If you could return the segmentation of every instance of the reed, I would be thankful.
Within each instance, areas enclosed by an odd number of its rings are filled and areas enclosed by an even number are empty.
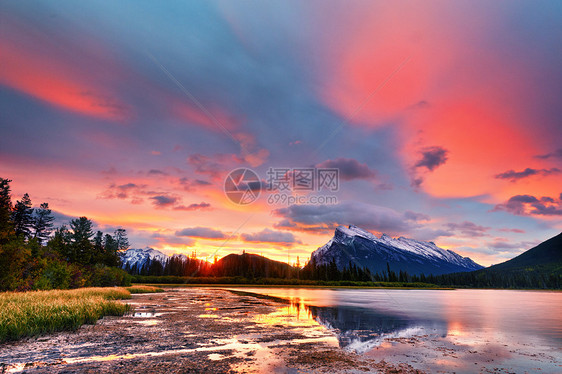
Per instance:
[[[28,336],[33,336],[52,332],[78,329],[82,324],[95,324],[97,320],[104,316],[121,316],[130,310],[130,306],[117,300],[130,298],[131,294],[127,289],[118,287],[106,288],[86,288],[70,290],[59,290],[0,293],[0,342],[19,339]]]
[[[165,290],[159,287],[141,285],[137,285],[137,286],[126,287],[126,290],[133,294],[155,293],[162,292]]]

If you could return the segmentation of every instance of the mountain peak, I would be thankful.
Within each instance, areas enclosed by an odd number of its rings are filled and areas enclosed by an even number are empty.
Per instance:
[[[147,246],[144,248],[131,248],[126,251],[121,255],[123,269],[127,267],[131,268],[136,265],[139,268],[143,266],[148,262],[156,259],[163,262],[169,257],[167,255],[153,248]]]
[[[443,274],[451,272],[458,272],[475,270],[483,268],[468,258],[463,257],[453,251],[439,248],[432,242],[427,242],[401,237],[395,239],[383,233],[380,238],[369,232],[354,225],[349,225],[348,227],[342,226],[337,227],[332,239],[313,253],[311,257],[319,264],[335,261],[340,269],[347,267],[350,262],[359,267],[366,267],[373,272],[386,271],[388,263],[394,271],[404,270],[412,274]]]

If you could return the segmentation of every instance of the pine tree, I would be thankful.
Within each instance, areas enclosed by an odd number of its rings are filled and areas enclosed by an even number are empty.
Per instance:
[[[11,193],[9,184],[12,180],[0,178],[0,244],[7,241],[9,236],[13,233],[13,229],[12,212],[13,208],[11,200]]]
[[[103,232],[101,231],[97,231],[95,235],[93,240],[94,244],[95,247],[104,249],[103,248]]]
[[[107,233],[104,238],[103,246],[104,250],[104,263],[108,266],[120,266],[120,258],[118,252],[118,243],[116,239]]]
[[[69,261],[71,260],[73,250],[72,247],[71,234],[67,228],[65,224],[56,229],[52,239],[50,239],[47,245],[52,249],[60,254],[64,260]]]
[[[116,242],[118,252],[119,251],[125,251],[129,248],[129,244],[126,231],[125,229],[120,228],[116,230],[115,230],[113,238]]]
[[[35,209],[35,215],[33,218],[33,222],[34,238],[38,239],[39,243],[41,243],[45,240],[47,240],[51,233],[53,225],[54,218],[52,212],[49,208],[48,203],[42,203],[39,208]]]
[[[70,227],[72,231],[71,235],[73,250],[71,257],[71,262],[77,262],[83,264],[88,264],[93,260],[92,255],[93,246],[91,239],[94,234],[92,228],[93,223],[86,217],[79,217],[81,218],[70,220]]]
[[[25,238],[30,238],[31,228],[33,224],[33,210],[31,200],[28,194],[26,192],[21,200],[17,201],[14,207],[13,211],[12,218],[14,225],[15,232],[17,236],[21,236]]]
[[[103,232],[98,230],[95,235],[93,239],[93,258],[91,262],[96,263],[104,263],[105,257],[103,242],[104,237]]]

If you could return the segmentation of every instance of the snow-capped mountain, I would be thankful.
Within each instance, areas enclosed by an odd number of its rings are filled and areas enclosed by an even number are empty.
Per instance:
[[[122,254],[122,268],[133,268],[135,264],[139,269],[149,260],[153,260],[155,259],[163,263],[170,257],[159,251],[149,247],[145,247],[144,249],[129,249]],[[183,256],[182,254],[177,256]]]
[[[326,244],[312,253],[311,259],[317,264],[326,264],[334,260],[340,270],[349,266],[350,262],[356,266],[369,268],[372,273],[379,273],[387,270],[387,263],[394,272],[402,270],[412,274],[443,274],[455,272],[462,272],[476,270],[484,268],[467,257],[463,257],[453,251],[439,248],[432,242],[426,242],[405,238],[392,238],[384,234],[380,238],[356,226],[352,225],[348,227],[339,226],[335,231],[334,237]]]

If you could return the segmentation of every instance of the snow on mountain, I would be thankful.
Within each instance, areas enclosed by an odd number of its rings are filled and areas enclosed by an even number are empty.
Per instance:
[[[159,251],[149,247],[145,247],[144,249],[128,249],[122,256],[122,265],[124,269],[128,265],[130,269],[136,264],[138,269],[143,266],[148,260],[157,260],[161,262],[164,262],[170,257],[165,254]],[[176,255],[179,256],[185,256],[183,255]]]
[[[402,237],[392,238],[384,233],[380,238],[356,226],[351,225],[348,227],[340,226],[335,231],[334,237],[326,244],[313,252],[312,257],[319,265],[335,261],[340,269],[348,266],[350,262],[357,266],[370,268],[371,272],[377,272],[386,271],[387,262],[394,271],[404,270],[412,274],[440,274],[481,269],[482,267],[467,257],[463,257],[453,251],[439,248],[432,242],[425,242]]]

